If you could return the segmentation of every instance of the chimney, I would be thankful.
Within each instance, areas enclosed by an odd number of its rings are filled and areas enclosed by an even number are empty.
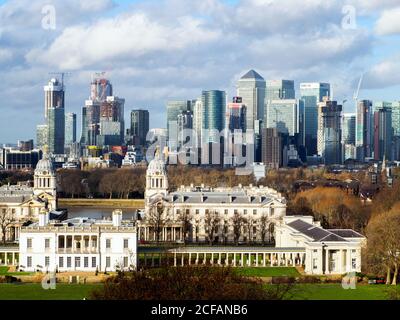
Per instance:
[[[116,227],[120,227],[122,224],[122,210],[118,209],[116,210],[114,210],[112,214],[113,226]]]
[[[44,208],[42,208],[39,213],[39,227],[44,227],[48,224],[49,220],[49,212]]]

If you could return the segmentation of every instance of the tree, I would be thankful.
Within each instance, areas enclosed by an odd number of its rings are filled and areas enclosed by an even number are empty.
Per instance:
[[[383,213],[374,217],[369,223],[366,230],[366,234],[368,239],[366,253],[368,266],[374,271],[381,271],[385,270],[386,274],[386,284],[390,284],[392,271],[394,272],[393,277],[392,284],[395,285],[397,284],[398,271],[400,262],[400,206],[398,205],[391,210]]]
[[[265,242],[266,236],[268,232],[268,220],[269,220],[267,215],[266,214],[262,214],[262,215],[259,219],[260,234],[261,236],[262,245],[265,245]]]
[[[205,231],[207,239],[210,245],[212,245],[214,240],[215,240],[215,235],[219,230],[219,228],[221,220],[217,211],[213,210],[206,210],[204,221]]]
[[[17,222],[16,217],[11,208],[6,208],[0,207],[0,228],[2,235],[2,243],[6,245],[6,232],[8,228]]]
[[[189,233],[192,227],[192,214],[190,213],[190,209],[186,207],[184,207],[181,212],[179,217],[178,218],[182,225],[182,235],[184,244],[186,244],[186,243],[188,236]]]
[[[148,213],[145,218],[145,221],[148,226],[151,227],[154,233],[156,242],[159,243],[160,241],[160,237],[163,227],[170,221],[169,212],[169,208],[166,208],[166,207],[162,200],[159,201],[152,204]]]
[[[245,220],[243,216],[240,213],[236,212],[238,213],[234,213],[234,215],[232,218],[233,231],[234,237],[234,241],[236,245],[238,245],[242,231]]]

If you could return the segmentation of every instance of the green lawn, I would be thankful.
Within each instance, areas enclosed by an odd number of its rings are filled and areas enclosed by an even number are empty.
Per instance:
[[[246,267],[242,268],[238,267],[239,268],[235,268],[235,271],[244,276],[263,277],[272,277],[281,276],[296,277],[300,276],[299,272],[295,268],[291,267]]]
[[[81,300],[88,297],[90,292],[94,289],[102,285],[100,284],[88,284],[84,285],[74,284],[57,284],[56,289],[52,290],[44,290],[40,284],[28,284],[21,283],[17,284],[0,284],[0,300]]]
[[[8,272],[9,268],[10,267],[5,266],[1,266],[0,269],[0,276],[10,275],[12,276],[16,275],[21,276],[27,275],[31,275],[34,273],[28,272]]]
[[[390,289],[390,286],[382,285],[362,285],[358,284],[355,289],[343,289],[341,284],[296,284],[288,299],[299,300],[383,300],[387,299],[387,295],[386,290]]]

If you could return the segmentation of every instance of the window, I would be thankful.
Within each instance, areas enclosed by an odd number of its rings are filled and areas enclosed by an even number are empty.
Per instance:
[[[269,209],[271,210],[270,213],[271,211],[271,216],[275,215],[274,214],[274,208]]]
[[[111,248],[111,239],[106,239],[106,248],[109,249]]]
[[[238,210],[236,209],[234,209],[234,214],[237,215],[238,214]]]
[[[47,256],[45,258],[45,267],[49,267],[50,265],[50,258],[51,257]]]
[[[72,257],[67,257],[67,268],[71,268],[72,263],[71,258]]]
[[[33,257],[29,256],[27,258],[27,266],[28,268],[32,267],[32,258]]]
[[[92,268],[95,268],[96,266],[96,257],[92,257]]]
[[[84,257],[84,268],[88,268],[89,266],[89,258],[88,257]]]
[[[318,260],[319,259],[315,258],[313,260],[313,269],[317,269],[318,267]]]
[[[32,238],[28,238],[27,241],[27,247],[28,249],[32,248]]]
[[[245,216],[247,213],[247,209],[243,209],[245,210],[243,212]]]
[[[228,209],[225,209],[224,211],[225,215],[228,215]]]
[[[80,268],[81,266],[81,258],[79,257],[75,257],[75,268]]]
[[[124,257],[123,262],[125,268],[127,268],[129,266],[128,263],[128,257]]]
[[[255,209],[253,209],[253,215],[256,215],[257,214],[257,210]]]
[[[51,239],[47,238],[45,240],[45,248],[48,249],[50,248],[50,240]]]
[[[177,209],[176,212],[177,215],[180,215],[181,212],[180,209]]]
[[[106,257],[106,268],[110,268],[111,266],[111,261],[110,257]]]
[[[63,257],[59,257],[59,267],[62,268],[64,267],[64,258]]]
[[[351,262],[352,268],[352,269],[356,269],[357,265],[356,262],[356,258],[352,258]]]
[[[123,242],[123,247],[124,249],[128,249],[129,241],[129,239],[124,239]]]
[[[200,210],[198,209],[196,209],[196,214],[197,216],[200,212]]]

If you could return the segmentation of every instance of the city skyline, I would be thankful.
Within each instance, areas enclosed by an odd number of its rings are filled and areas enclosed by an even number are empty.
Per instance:
[[[2,116],[0,120],[0,142],[11,143],[19,139],[27,140],[35,136],[35,126],[41,123],[44,105],[42,87],[51,77],[48,72],[67,71],[73,73],[66,78],[65,111],[79,114],[90,93],[87,85],[93,72],[104,70],[118,91],[118,95],[126,99],[125,121],[132,109],[149,109],[152,127],[165,127],[165,105],[168,100],[197,98],[203,90],[226,90],[228,98],[235,96],[236,81],[250,69],[254,69],[267,80],[280,79],[294,79],[297,92],[300,82],[327,82],[332,84],[335,101],[348,100],[344,107],[345,112],[356,112],[352,97],[361,73],[366,72],[358,99],[399,101],[398,63],[395,59],[400,51],[396,42],[400,29],[394,17],[399,14],[396,1],[381,2],[356,0],[323,5],[318,1],[312,1],[300,12],[295,1],[286,1],[281,5],[258,1],[212,1],[188,4],[183,1],[92,1],[84,5],[75,0],[67,3],[53,1],[57,19],[56,30],[45,30],[40,23],[45,1],[21,2],[0,1],[0,14],[7,27],[0,38],[0,67],[2,71],[3,85],[0,91]],[[346,4],[354,7],[357,24],[355,28],[343,28],[342,21],[346,14],[342,12]],[[135,41],[135,33],[131,30],[143,30],[146,41]],[[265,18],[275,22],[277,16],[280,23],[264,25]],[[307,17],[318,12],[318,18],[311,23]],[[78,46],[82,49],[76,56],[69,50]],[[25,130],[7,124],[17,122],[22,124]],[[114,46],[122,39],[127,39],[125,46]],[[325,55],[314,54],[329,47]],[[165,41],[169,43],[168,50],[162,47]],[[86,50],[91,43],[96,50]],[[295,28],[302,24],[301,33]],[[281,16],[286,10],[293,13]],[[254,16],[251,22],[244,17]]]

